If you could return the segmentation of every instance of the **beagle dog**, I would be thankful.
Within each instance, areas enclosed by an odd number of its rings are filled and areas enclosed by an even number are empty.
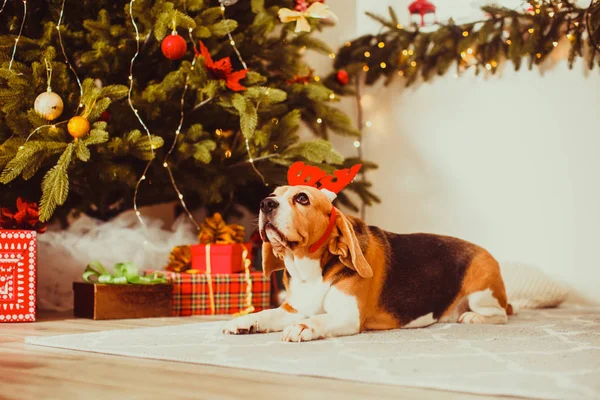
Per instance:
[[[242,316],[227,322],[223,330],[225,334],[247,334],[282,331],[282,341],[299,342],[355,334],[363,331],[426,327],[437,322],[454,322],[470,324],[504,324],[513,311],[507,299],[498,263],[484,248],[456,238],[430,234],[394,234],[366,224],[362,220],[345,215],[332,205],[331,197],[327,192],[312,186],[280,186],[260,203],[259,230],[264,243],[262,249],[264,275],[269,276],[273,271],[284,270],[284,282],[288,297],[279,308]]]

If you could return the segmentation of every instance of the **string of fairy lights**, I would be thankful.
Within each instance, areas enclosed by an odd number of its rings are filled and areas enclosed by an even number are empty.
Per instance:
[[[148,128],[141,117],[138,110],[134,106],[132,100],[133,85],[134,76],[133,78],[134,63],[140,52],[140,39],[139,30],[134,18],[133,7],[135,0],[130,0],[129,6],[130,18],[132,24],[134,28],[136,41],[136,50],[130,61],[129,75],[128,78],[129,82],[128,99],[128,103],[131,109],[146,133],[148,139],[151,155],[151,156],[144,169],[142,174],[138,180],[135,187],[133,201],[134,210],[137,217],[141,224],[146,227],[145,223],[138,208],[137,200],[141,183],[146,179],[146,175],[155,157],[155,146],[152,140],[152,136]]]
[[[251,165],[253,169],[261,179],[265,186],[269,186],[265,179],[263,175],[258,169],[255,164],[254,159],[251,152],[249,140],[246,136],[245,139],[245,144],[249,159],[248,160]],[[248,67],[236,45],[235,41],[230,31],[229,30],[227,34],[229,41],[229,43],[232,47],[244,69],[248,69]],[[219,0],[221,4],[220,7],[222,19],[225,20],[226,18],[225,12],[226,8],[226,4],[234,4],[227,0]],[[263,93],[263,95],[269,95],[269,89],[267,88]],[[262,97],[257,103],[257,111],[259,107]]]
[[[142,225],[145,226],[137,201],[139,194],[141,183],[147,179],[147,173],[155,156],[155,147],[152,142],[152,135],[132,102],[133,80],[133,65],[140,51],[140,39],[139,30],[134,18],[133,11],[133,5],[136,0],[131,0],[129,5],[131,21],[135,31],[136,39],[136,51],[131,60],[130,65],[128,101],[131,109],[144,129],[148,138],[151,150],[151,158],[146,165],[142,174],[135,186],[133,202],[136,216]],[[179,123],[175,131],[174,139],[165,156],[162,165],[167,171],[171,185],[176,193],[179,203],[190,220],[198,230],[201,228],[186,204],[183,194],[178,186],[169,162],[169,158],[171,157],[181,133],[185,118],[185,99],[189,86],[189,78],[190,74],[188,74],[185,79],[184,86],[180,100],[180,116]],[[269,186],[262,173],[257,169],[252,154],[248,138],[245,138],[245,144],[248,155],[248,161],[254,170],[266,186]],[[248,68],[236,44],[231,32],[227,33],[229,42],[237,56],[244,69]],[[226,19],[225,11],[226,9],[225,4],[221,2],[220,10],[222,18]],[[204,100],[193,109],[196,110],[211,101],[212,97]],[[195,50],[196,48],[195,43],[192,36],[193,28],[188,28],[188,34]],[[190,67],[190,73],[196,68],[197,57],[194,57]],[[176,34],[175,20],[173,23],[173,34]],[[268,95],[269,89],[264,90],[264,95]],[[257,110],[260,105],[260,99],[257,104]]]
[[[64,58],[65,63],[72,72],[75,77],[77,83],[79,88],[80,94],[80,100],[76,109],[75,114],[76,115],[78,114],[81,107],[83,107],[82,98],[83,100],[83,89],[82,84],[78,75],[74,67],[67,56],[62,38],[61,29],[61,25],[63,20],[65,7],[65,0],[63,0],[61,6],[58,22],[56,26],[59,42],[60,47]]]
[[[15,40],[11,57],[9,64],[9,69],[8,67],[9,72],[12,72],[12,67],[15,60],[16,53],[18,45],[19,42],[21,38],[24,25],[26,20],[27,12],[27,0],[23,0],[23,16],[18,34]],[[3,10],[6,3],[6,0],[2,7]]]
[[[180,101],[180,118],[178,126],[175,132],[175,136],[171,145],[163,161],[163,167],[167,170],[171,184],[176,193],[182,207],[191,221],[195,226],[198,231],[202,228],[200,226],[188,208],[184,200],[183,195],[179,189],[174,178],[172,171],[168,162],[169,158],[174,150],[182,128],[185,116],[184,106],[185,104],[185,98],[189,85],[189,77],[191,73],[195,68],[195,65],[197,61],[197,57],[194,57],[190,67],[190,74],[186,74],[185,82]],[[195,43],[191,34],[193,29],[189,27],[188,34],[190,39],[196,51]],[[212,97],[203,101],[200,106],[202,106],[212,100]],[[175,23],[173,25],[173,33],[176,34]]]

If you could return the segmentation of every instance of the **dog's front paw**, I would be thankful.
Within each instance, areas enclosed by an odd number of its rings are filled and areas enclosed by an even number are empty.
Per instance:
[[[251,314],[236,318],[226,323],[222,331],[225,334],[235,335],[246,334],[250,334],[259,332],[258,322],[255,315]]]
[[[319,338],[314,329],[306,323],[296,323],[285,328],[282,334],[282,341],[287,342],[299,342],[315,340]]]

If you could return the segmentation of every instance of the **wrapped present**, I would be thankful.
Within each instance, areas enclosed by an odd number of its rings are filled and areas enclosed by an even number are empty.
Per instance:
[[[187,272],[179,273],[166,271],[165,275],[169,276],[173,286],[173,316],[208,315],[238,315],[250,312],[255,312],[270,308],[271,300],[271,290],[270,279],[265,277],[259,272],[254,272],[234,274],[212,274]],[[147,274],[155,273],[155,270],[147,270]]]
[[[244,231],[243,226],[226,224],[220,214],[216,213],[202,223],[197,245],[176,246],[171,253],[166,268],[173,284],[173,316],[198,315],[241,315],[269,308],[271,296],[270,280],[263,277],[261,273],[252,272],[252,243],[243,243]]]
[[[203,272],[207,270],[207,257],[210,257],[210,262],[212,265],[212,273],[217,274],[230,274],[244,272],[244,265],[242,255],[245,248],[251,255],[252,249],[252,243],[235,243],[233,244],[219,244],[209,245],[199,244],[190,246],[191,256],[191,269]]]
[[[92,262],[87,267],[82,277],[84,282],[73,282],[74,300],[74,317],[91,318],[96,320],[142,318],[166,317],[171,316],[173,292],[173,287],[163,275],[157,273],[146,276],[139,276],[137,269],[133,263],[120,263],[115,265],[114,272],[110,273],[100,262]]]
[[[0,211],[0,322],[32,322],[36,320],[37,262],[37,233],[44,233],[47,224],[40,222],[38,205],[34,202],[28,202],[18,197],[15,208],[3,207]]]
[[[33,322],[36,318],[36,277],[37,235],[36,231],[26,230],[0,230],[0,322]]]
[[[178,246],[173,249],[170,255],[168,264],[165,269],[174,272],[184,272],[191,269],[196,271],[207,272],[207,263],[211,263],[211,273],[216,274],[230,274],[243,272],[245,268],[243,254],[246,249],[249,255],[250,265],[252,267],[252,243],[244,243],[245,230],[243,226],[232,224],[226,224],[221,214],[216,213],[211,217],[207,218],[201,224],[201,230],[198,237],[199,244]]]

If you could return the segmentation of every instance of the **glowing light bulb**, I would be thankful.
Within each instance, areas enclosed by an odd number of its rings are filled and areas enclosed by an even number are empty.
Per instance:
[[[539,60],[542,56],[542,54],[541,53],[537,53],[536,56]]]
[[[20,146],[19,149],[20,150],[24,149],[24,146]]]
[[[358,141],[354,141],[354,146],[355,148],[359,148],[361,145],[360,141],[356,140]]]
[[[235,41],[233,40],[231,40],[230,43],[231,46],[235,46]]]
[[[145,180],[146,178],[146,176],[144,175],[142,176],[141,176],[140,180]]]
[[[139,217],[141,215],[140,211],[136,211],[136,215]]]
[[[411,49],[409,50],[408,51],[408,55],[413,55],[414,53],[415,52]]]
[[[534,31],[534,28],[529,28],[528,31],[530,34],[534,33],[535,29]]]
[[[371,55],[369,51],[365,51],[367,52],[364,52],[364,56],[365,58],[369,58]]]
[[[403,50],[402,51],[402,55],[406,56],[408,53],[409,52],[405,49]]]
[[[473,49],[472,48],[468,48],[467,51],[467,53],[471,55],[472,53],[473,55]]]
[[[163,167],[167,168],[168,166],[167,162],[164,162],[163,165]]]
[[[412,61],[410,65],[413,67],[416,67],[417,63],[416,61]]]
[[[335,95],[336,94],[332,93],[329,95],[329,99],[333,100],[334,98],[335,100]]]
[[[397,26],[397,29],[403,29],[403,25],[399,24],[397,24],[396,28]]]
[[[511,43],[513,42],[509,39],[505,42],[509,45],[513,44]]]
[[[330,59],[335,59],[336,55],[334,53],[330,53],[329,56]]]
[[[400,70],[397,74],[402,77],[404,74],[404,72]]]
[[[372,127],[372,122],[370,121],[366,121],[365,124],[365,126],[369,128]]]
[[[131,81],[133,78],[133,76],[131,75],[127,78]]]
[[[553,47],[557,47],[558,46],[558,42],[556,41],[555,41],[551,44],[553,44]]]
[[[318,76],[314,76],[314,80],[317,82],[321,81],[320,80],[320,77]]]
[[[463,37],[467,37],[469,36],[469,32],[467,31],[463,31],[462,34]]]
[[[183,199],[183,195],[181,194],[178,195],[179,199]]]
[[[317,118],[316,122],[319,124],[321,124],[323,122],[321,118]]]
[[[387,65],[386,64],[385,62],[381,62],[380,65],[381,68],[384,69],[385,69]]]
[[[487,70],[491,70],[492,67],[490,63],[486,63],[485,67],[486,67]]]
[[[364,65],[363,67],[363,71],[367,72],[370,69],[368,65]]]
[[[379,48],[383,48],[385,47],[385,43],[383,42],[379,42],[378,45]]]
[[[494,66],[494,68],[498,66],[496,65],[498,65],[496,61],[492,61],[491,64],[493,68]]]

